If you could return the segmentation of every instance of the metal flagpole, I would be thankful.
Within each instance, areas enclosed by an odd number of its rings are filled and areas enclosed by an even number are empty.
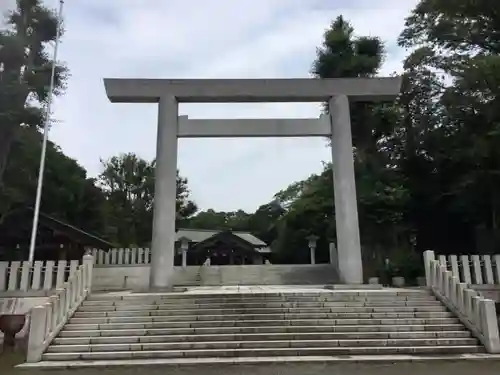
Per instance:
[[[42,145],[40,162],[38,179],[35,203],[32,230],[29,251],[29,262],[32,263],[34,259],[35,246],[37,233],[41,198],[43,183],[48,135],[50,127],[49,123],[53,98],[53,94],[55,82],[55,77],[56,63],[61,31],[62,16],[64,0],[59,0],[59,8],[56,39],[55,43],[49,90],[46,109],[44,127],[43,141]]]

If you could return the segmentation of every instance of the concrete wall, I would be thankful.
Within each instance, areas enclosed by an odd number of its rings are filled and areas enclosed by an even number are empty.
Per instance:
[[[174,267],[173,286],[192,286],[196,285],[205,286],[230,285],[303,285],[308,284],[312,285],[331,284],[338,283],[338,278],[334,269],[330,264],[319,264],[315,265],[256,265],[234,266],[217,266],[201,267],[197,266],[179,267]],[[93,273],[93,290],[131,289],[138,290],[149,288],[150,265],[121,265],[117,266],[95,267]]]
[[[116,289],[141,289],[145,288],[149,285],[150,269],[150,265],[121,265],[117,266],[109,266],[103,267],[95,266],[93,270],[92,290],[103,290],[107,289],[111,290]]]

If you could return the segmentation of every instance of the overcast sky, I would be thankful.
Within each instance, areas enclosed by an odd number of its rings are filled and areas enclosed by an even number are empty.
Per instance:
[[[285,78],[308,77],[317,46],[321,45],[323,32],[334,18],[341,14],[353,24],[357,34],[378,36],[385,40],[388,53],[382,73],[387,75],[400,69],[405,52],[396,47],[396,38],[402,29],[405,18],[418,0],[128,0],[65,0],[65,32],[58,58],[67,64],[71,72],[66,94],[57,100],[54,107],[54,116],[57,121],[49,136],[67,155],[76,159],[93,177],[101,171],[100,160],[125,152],[134,152],[150,161],[155,155],[157,110],[155,105],[112,104],[106,99],[102,77],[185,78]],[[322,161],[331,161],[331,153],[323,138],[272,138],[264,139],[179,139],[179,170],[188,179],[193,198],[202,209],[231,210],[240,208],[250,211],[269,201],[275,193],[290,184],[322,170]],[[295,103],[291,104],[186,104],[180,106],[180,114],[186,114],[193,118],[285,117],[318,117],[319,104]],[[15,0],[0,0],[0,11],[13,4]],[[59,0],[44,0],[47,5],[57,8]]]

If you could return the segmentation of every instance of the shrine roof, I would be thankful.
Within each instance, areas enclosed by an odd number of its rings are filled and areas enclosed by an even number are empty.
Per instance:
[[[196,243],[201,242],[221,232],[222,231],[217,230],[213,230],[193,229],[179,228],[176,233],[176,240],[178,240],[182,237],[186,237],[191,241]],[[249,232],[239,231],[230,231],[235,235],[246,241],[252,245],[256,247],[267,247],[267,244]]]

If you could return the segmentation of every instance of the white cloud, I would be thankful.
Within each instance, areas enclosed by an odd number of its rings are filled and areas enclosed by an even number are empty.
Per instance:
[[[400,69],[403,52],[394,48],[396,39],[403,26],[404,18],[417,0],[359,0],[327,2],[316,0],[213,0],[209,1],[189,0],[72,0],[65,4],[65,34],[60,51],[60,59],[66,61],[72,74],[66,95],[56,101],[55,117],[62,122],[53,128],[51,137],[69,155],[77,159],[94,175],[100,171],[99,158],[107,158],[117,153],[133,151],[150,160],[155,155],[156,111],[155,105],[122,105],[109,103],[105,95],[102,80],[105,76],[122,77],[204,78],[213,77],[306,77],[315,55],[315,51],[332,19],[341,14],[352,22],[358,35],[377,35],[386,40],[390,53],[384,67],[385,74]],[[180,140],[179,165],[182,174],[188,178],[194,198],[202,208],[231,209],[242,208],[250,210],[270,200],[273,194],[294,181],[321,170],[321,161],[332,159],[324,139],[281,139],[244,139]],[[180,111],[192,117],[306,117],[319,115],[318,104],[289,104],[215,105],[182,105]],[[58,0],[45,0],[48,5],[56,7]]]

